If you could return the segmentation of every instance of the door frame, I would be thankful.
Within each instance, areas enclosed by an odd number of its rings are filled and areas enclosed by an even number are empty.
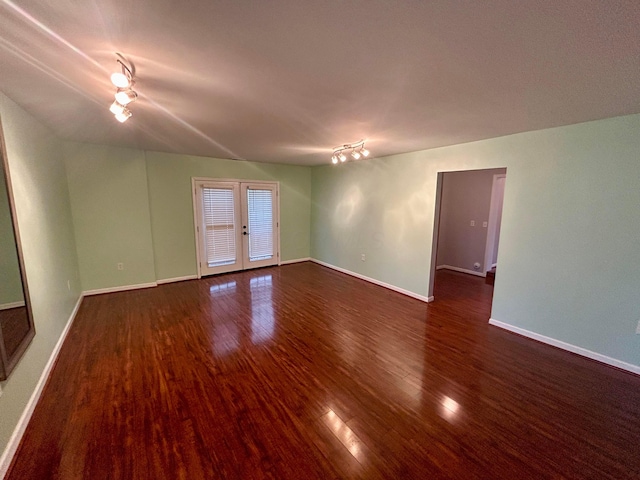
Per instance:
[[[193,228],[195,247],[195,256],[197,275],[198,279],[202,278],[202,274],[200,262],[200,247],[198,239],[199,232],[198,231],[199,226],[198,209],[197,204],[198,200],[196,182],[205,182],[220,183],[224,182],[235,183],[246,183],[255,184],[276,185],[276,193],[275,210],[277,230],[276,252],[277,260],[276,266],[281,266],[280,243],[280,198],[279,194],[280,188],[280,181],[275,181],[244,179],[221,178],[209,177],[191,177],[191,189],[193,216]]]
[[[487,236],[486,241],[484,261],[484,267],[485,273],[489,271],[493,268],[492,259],[496,240],[499,236],[497,227],[498,221],[498,207],[499,201],[497,189],[498,181],[500,178],[504,178],[505,183],[502,194],[502,202],[504,206],[504,197],[506,186],[507,173],[501,174],[494,174],[493,177],[489,212]]]

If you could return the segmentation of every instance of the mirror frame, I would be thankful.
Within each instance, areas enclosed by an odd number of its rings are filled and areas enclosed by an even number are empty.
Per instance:
[[[27,284],[20,236],[16,213],[8,162],[3,128],[1,118],[0,120],[0,153],[4,178],[0,180],[5,182],[7,193],[8,201],[19,265],[29,328],[28,332],[22,340],[11,357],[8,357],[1,328],[0,329],[0,381],[5,381],[15,367],[29,345],[35,334],[35,328],[32,311],[32,307]]]

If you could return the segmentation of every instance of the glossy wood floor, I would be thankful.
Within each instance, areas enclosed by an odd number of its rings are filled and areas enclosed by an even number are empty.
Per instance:
[[[155,288],[85,298],[15,459],[9,479],[220,479],[445,478],[476,479],[580,478],[603,479],[639,478],[640,472],[640,377],[523,338],[488,325],[492,287],[479,278],[443,271],[437,273],[436,302],[430,305],[308,262],[166,285]]]

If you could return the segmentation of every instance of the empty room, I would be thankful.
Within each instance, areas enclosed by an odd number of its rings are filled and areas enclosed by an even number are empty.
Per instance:
[[[112,0],[93,2],[0,0],[0,465],[0,479],[543,479],[640,479],[640,3],[632,1],[353,2]]]

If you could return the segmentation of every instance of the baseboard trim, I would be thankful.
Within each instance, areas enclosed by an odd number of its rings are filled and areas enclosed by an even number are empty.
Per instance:
[[[89,296],[110,293],[132,290],[139,289],[155,287],[159,284],[156,282],[151,282],[149,283],[139,284],[114,287],[98,289],[88,290],[83,292],[83,296]]]
[[[434,296],[426,297],[418,294],[384,282],[351,271],[310,257],[310,261],[326,267],[377,285],[394,291],[427,303],[433,302]]]
[[[177,277],[157,280],[156,283],[158,285],[172,283],[190,280],[198,279],[198,275],[189,275],[187,276]]]
[[[290,264],[299,263],[313,260],[309,257],[305,257],[307,258],[301,258],[290,260],[282,261],[278,264],[281,265],[286,265]]]
[[[462,273],[473,275],[475,276],[486,277],[486,273],[479,272],[472,270],[462,268],[448,265],[440,265],[436,267],[436,270],[446,269]]]
[[[5,310],[22,307],[26,305],[24,301],[17,301],[19,302],[14,302],[3,304],[0,305],[0,310]]]
[[[4,451],[0,457],[0,479],[5,478],[14,456],[18,449],[21,440],[25,432],[29,422],[42,393],[65,340],[78,311],[84,296],[81,294],[57,342],[29,400],[14,430]]]
[[[640,366],[621,361],[580,347],[515,326],[490,318],[489,324],[532,339],[591,359],[635,374],[640,375]]]

